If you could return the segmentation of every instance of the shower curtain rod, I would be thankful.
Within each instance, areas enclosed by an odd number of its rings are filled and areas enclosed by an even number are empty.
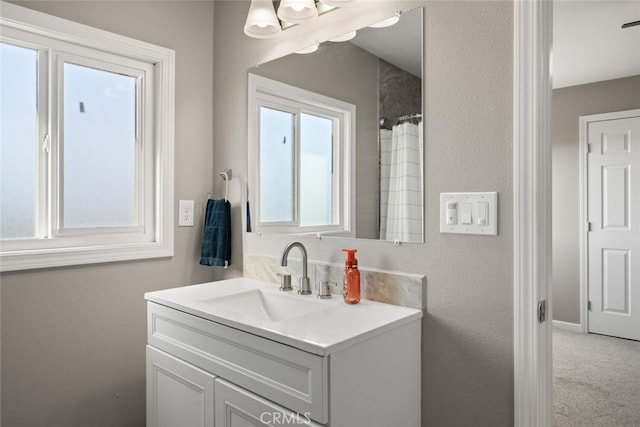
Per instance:
[[[406,115],[399,117],[393,121],[386,118],[381,118],[379,121],[379,125],[380,129],[384,129],[391,130],[393,126],[402,122],[409,120],[418,118],[422,118],[422,114],[417,112],[416,114]]]
[[[412,119],[417,118],[422,118],[422,114],[420,113],[416,113],[418,114],[414,114],[402,116],[398,118],[398,121],[403,121]]]

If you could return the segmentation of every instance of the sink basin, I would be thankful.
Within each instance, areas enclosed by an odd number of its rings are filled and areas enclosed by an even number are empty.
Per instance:
[[[209,320],[219,325],[240,330],[314,354],[323,356],[347,347],[355,342],[420,318],[423,314],[420,310],[380,303],[363,299],[356,305],[345,304],[340,297],[329,299],[319,299],[312,295],[303,296],[293,292],[280,292],[277,284],[249,278],[234,278],[221,281],[181,287],[146,293],[145,297],[150,303],[166,306],[203,319]],[[152,322],[166,322],[161,317]]]
[[[252,290],[231,295],[202,300],[198,302],[206,305],[208,308],[220,311],[232,312],[239,315],[249,317],[275,322],[290,319],[328,308],[327,305],[314,300],[305,299],[306,297],[297,297],[293,295],[280,293],[266,292],[260,289]]]

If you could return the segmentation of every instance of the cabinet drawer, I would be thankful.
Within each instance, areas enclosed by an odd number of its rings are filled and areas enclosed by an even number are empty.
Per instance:
[[[249,389],[270,400],[301,414],[309,413],[311,418],[320,423],[326,423],[328,419],[328,359],[315,355],[167,307],[149,301],[148,306],[148,343],[242,387]]]
[[[232,427],[239,426],[252,426],[261,427],[266,425],[281,426],[301,426],[322,427],[311,421],[308,413],[300,413],[292,412],[254,394],[221,379],[216,379],[214,387],[216,396],[215,403],[215,425]]]

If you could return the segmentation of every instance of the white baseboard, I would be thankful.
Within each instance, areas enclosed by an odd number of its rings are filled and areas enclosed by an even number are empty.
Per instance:
[[[552,320],[552,327],[557,328],[569,331],[580,333],[582,333],[582,328],[580,324],[556,320]]]

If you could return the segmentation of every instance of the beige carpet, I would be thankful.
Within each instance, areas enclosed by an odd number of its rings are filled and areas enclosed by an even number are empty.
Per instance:
[[[553,426],[558,427],[640,427],[640,342],[592,334],[582,334],[554,328],[553,337]]]

